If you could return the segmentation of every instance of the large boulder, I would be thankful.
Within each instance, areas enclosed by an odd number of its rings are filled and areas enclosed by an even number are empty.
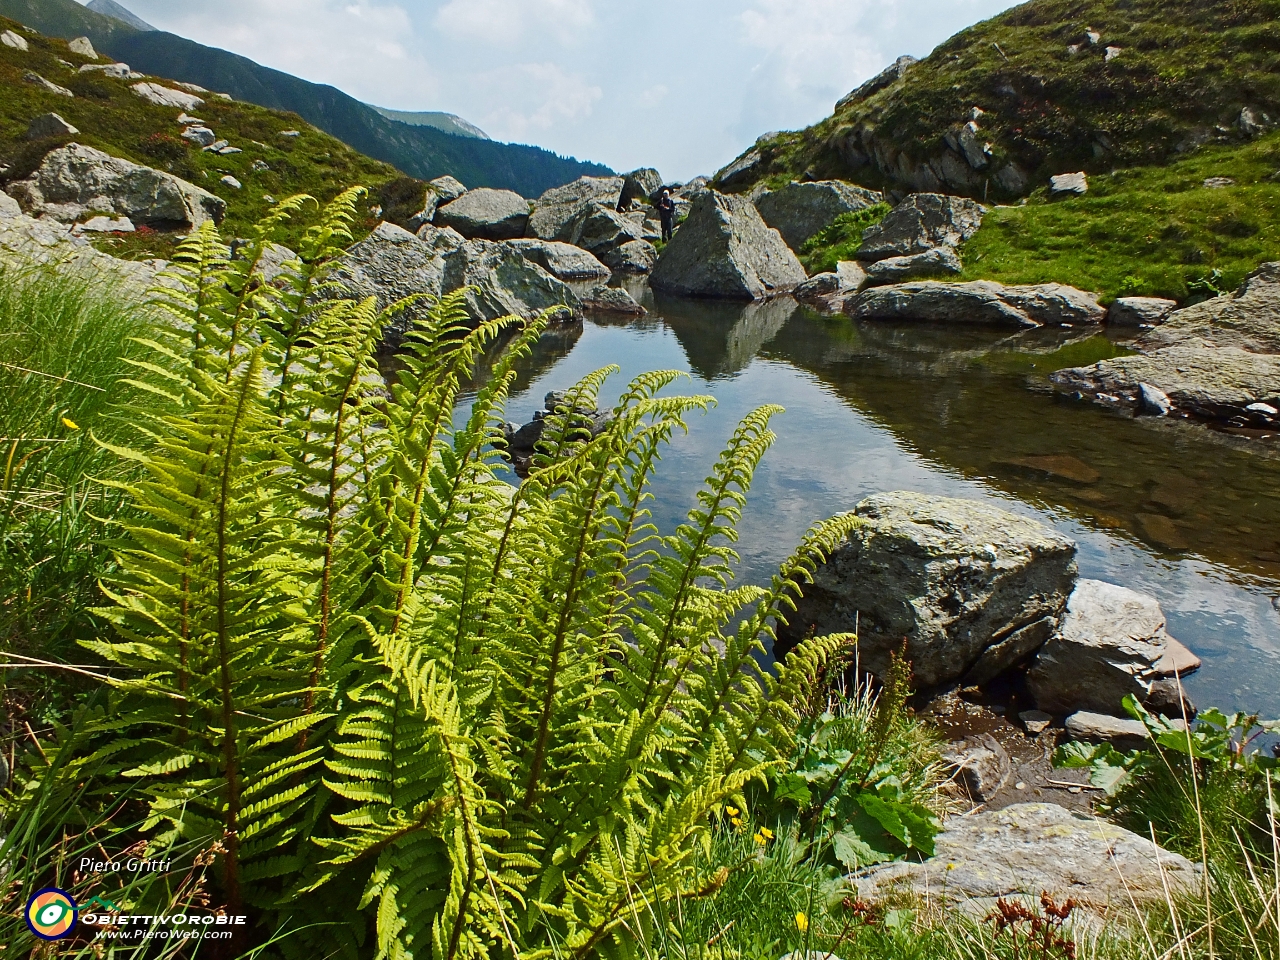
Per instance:
[[[430,299],[397,316],[384,335],[384,342],[391,347],[397,346],[417,318],[424,313],[443,292],[444,254],[463,245],[464,238],[451,229],[423,228],[432,231],[424,237],[417,236],[391,223],[383,222],[366,238],[348,249],[335,263],[331,277],[338,284],[343,296],[359,299],[374,296],[380,310],[414,294],[427,294]]]
[[[1276,416],[1264,408],[1280,409],[1280,355],[1252,353],[1233,347],[1199,346],[1193,342],[1156,350],[1152,353],[1113,358],[1086,367],[1062,369],[1049,376],[1056,390],[1143,412],[1155,412],[1146,397],[1161,397],[1168,407],[1160,413],[1177,412],[1212,421],[1238,421],[1240,425],[1270,426]]]
[[[458,198],[436,209],[434,221],[437,226],[452,228],[468,239],[505,240],[523,237],[529,218],[529,205],[527,200],[512,191],[487,188],[479,188],[468,191]]]
[[[649,241],[642,239],[628,241],[602,255],[603,262],[611,269],[620,273],[645,274],[652,271],[659,257],[656,247]]]
[[[761,299],[775,294],[788,292],[807,279],[804,269],[777,231],[767,226],[750,200],[709,190],[695,195],[688,217],[664,249],[650,278],[653,288],[668,294],[744,300]]]
[[[590,252],[607,263],[609,255],[626,244],[643,239],[644,229],[643,217],[638,221],[632,217],[618,212],[613,207],[600,203],[584,206],[570,226],[567,241]]]
[[[1153,326],[1164,322],[1177,306],[1176,301],[1161,298],[1139,297],[1122,297],[1115,300],[1108,310],[1106,321],[1109,326],[1132,327]]]
[[[778,230],[790,248],[798,252],[810,237],[827,227],[841,214],[858,211],[881,201],[881,194],[837,180],[809,182],[792,182],[777,190],[766,193],[754,202],[765,223]]]
[[[1180,855],[1164,850],[1140,835],[1097,818],[1073,813],[1055,804],[1025,803],[948,820],[945,828],[936,838],[934,856],[923,862],[893,862],[879,865],[852,877],[859,898],[874,901],[913,894],[943,899],[947,906],[979,919],[994,909],[998,898],[1022,899],[1035,904],[1044,893],[1060,904],[1071,898],[1083,909],[1105,915],[1109,908],[1129,912],[1133,905],[1163,907],[1170,892],[1176,896],[1196,893],[1201,881],[1200,868]]]
[[[50,152],[30,179],[9,184],[8,191],[27,213],[69,223],[79,221],[90,211],[125,216],[135,223],[163,229],[192,229],[210,219],[220,223],[226,207],[225,201],[209,192],[167,173],[132,163],[76,142]]]
[[[612,270],[590,253],[572,244],[534,239],[515,239],[507,242],[529,260],[560,280],[582,280],[597,279],[609,276]]]
[[[656,199],[664,184],[661,175],[655,168],[641,168],[623,175],[624,182],[618,207],[625,210],[634,201],[647,202]]]
[[[1028,685],[1039,709],[1060,715],[1082,710],[1110,714],[1120,713],[1125,696],[1146,700],[1154,680],[1193,668],[1200,662],[1167,634],[1164,612],[1154,598],[1120,586],[1093,580],[1080,580],[1068,601],[1067,611],[1059,629],[1038,654],[1027,675]]]
[[[423,209],[409,219],[408,226],[415,231],[423,225],[432,223],[439,207],[446,205],[457,199],[468,191],[461,182],[448,175],[430,180],[426,185]]]
[[[175,108],[185,111],[195,111],[202,107],[205,101],[196,95],[150,82],[135,83],[131,88],[135,94],[152,103],[160,106]]]
[[[1087,325],[1101,323],[1106,314],[1095,295],[1059,284],[1006,286],[990,281],[955,283],[935,281],[917,281],[866,289],[846,303],[845,313],[856,319],[889,320],[913,320],[945,323],[982,324],[1016,327],[1034,327],[1047,324]]]
[[[510,315],[530,318],[551,308],[560,307],[571,313],[580,313],[580,303],[570,286],[552,276],[509,244],[472,240],[445,254],[443,261],[442,289],[448,293],[465,287],[468,312],[479,322]]]
[[[729,189],[746,186],[752,183],[765,173],[767,164],[759,146],[753,145],[752,147],[716,173],[712,181],[721,189]]]
[[[1280,353],[1280,261],[1261,264],[1234,293],[1218,297],[1172,312],[1159,327],[1146,333],[1138,342],[1140,348],[1146,350],[1198,342],[1221,347],[1232,347],[1255,353]]]
[[[77,135],[80,131],[59,115],[55,113],[45,113],[34,118],[29,125],[25,138],[32,141],[57,137],[67,137]]]
[[[868,281],[872,286],[902,282],[921,277],[947,273],[956,274],[963,272],[963,263],[953,247],[941,246],[921,253],[885,259],[869,264],[866,270]]]
[[[584,176],[570,183],[545,191],[534,203],[534,208],[527,225],[527,236],[541,239],[574,243],[573,234],[582,220],[590,216],[598,206],[617,211],[625,184],[624,177],[594,177]]]
[[[819,568],[778,637],[784,650],[808,633],[858,632],[860,667],[880,676],[905,642],[917,684],[925,688],[963,679],[986,680],[1026,659],[1048,639],[1064,609],[1076,577],[1075,543],[1043,525],[978,501],[933,497],[907,491],[876,495],[859,503],[853,512],[863,521]]]
[[[938,246],[956,246],[972,237],[980,226],[987,209],[972,199],[939,194],[919,193],[905,197],[881,222],[865,231],[856,257],[864,262],[921,253]]]
[[[10,257],[27,265],[48,264],[61,273],[68,273],[93,281],[119,282],[142,297],[154,286],[158,272],[168,264],[161,260],[135,261],[117,259],[95,249],[87,239],[69,231],[66,226],[55,221],[34,219],[22,213],[16,202],[6,195],[0,194],[0,258]]]

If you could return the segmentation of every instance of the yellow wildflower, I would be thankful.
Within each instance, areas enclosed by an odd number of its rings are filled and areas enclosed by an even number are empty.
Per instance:
[[[774,833],[768,828],[762,827],[759,832],[766,839],[774,839]]]
[[[752,836],[755,843],[759,845],[765,845],[767,841],[760,830]]]
[[[797,912],[795,916],[795,921],[798,931],[802,933],[807,933],[809,926],[809,922],[807,917],[804,912]]]
[[[79,426],[67,417],[62,417],[61,422],[65,427],[71,430],[79,430]]]
[[[739,816],[740,812],[736,807],[730,806],[726,806],[725,809],[726,812],[731,818]]]
[[[733,826],[738,827],[742,826],[742,821],[740,817],[733,816],[730,821]]]

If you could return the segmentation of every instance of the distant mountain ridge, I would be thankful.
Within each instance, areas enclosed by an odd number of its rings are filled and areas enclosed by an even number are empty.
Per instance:
[[[423,111],[419,112],[394,110],[373,105],[368,105],[384,117],[413,126],[428,126],[459,136],[489,140],[489,135],[475,125],[452,113],[433,111]]]
[[[0,13],[52,36],[67,38],[88,35],[96,49],[140,71],[206,87],[261,106],[291,112],[370,157],[389,163],[405,173],[425,180],[451,174],[469,187],[507,188],[529,198],[585,175],[610,175],[613,171],[603,165],[561,156],[539,147],[505,143],[449,133],[428,125],[412,125],[394,120],[331,86],[312,83],[237,55],[158,30],[144,31],[81,6],[76,0],[0,0]]]
[[[114,0],[91,0],[85,7],[94,12],[118,20],[138,30],[145,31],[153,31],[157,29]]]

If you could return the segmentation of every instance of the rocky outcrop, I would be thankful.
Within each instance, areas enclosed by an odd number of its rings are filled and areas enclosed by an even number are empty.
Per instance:
[[[656,247],[647,240],[640,239],[626,242],[602,255],[603,262],[611,269],[622,273],[639,274],[651,273],[659,257]]]
[[[869,284],[876,285],[903,282],[914,278],[944,274],[960,274],[963,270],[962,260],[952,247],[942,246],[920,253],[906,256],[892,257],[869,264],[865,270]]]
[[[611,254],[626,244],[637,241],[643,242],[644,225],[642,218],[638,221],[604,204],[595,203],[584,207],[569,227],[569,242],[590,252],[608,264]]]
[[[932,497],[917,493],[897,492],[874,496],[858,504],[853,512],[863,521],[821,566],[779,635],[781,653],[814,628],[817,634],[858,632],[860,667],[881,676],[892,653],[900,652],[904,638],[916,681],[922,688],[963,679],[973,673],[989,678],[1026,659],[1048,639],[1065,607],[1076,576],[1075,543],[1040,524],[977,501]]]
[[[143,295],[155,284],[157,274],[166,264],[161,260],[141,261],[119,260],[97,250],[85,238],[69,232],[66,226],[50,220],[37,220],[23,214],[15,201],[0,193],[0,257],[12,257],[24,265],[47,264],[55,266],[59,272],[65,271],[91,279],[117,280]]]
[[[1268,427],[1278,419],[1264,408],[1280,409],[1280,356],[1248,352],[1234,347],[1198,346],[1190,343],[1142,354],[1105,360],[1088,367],[1062,369],[1050,375],[1050,381],[1058,391],[1141,412],[1159,412],[1159,402],[1154,410],[1145,397],[1157,397],[1168,405],[1164,413],[1179,413],[1202,419]]]
[[[863,240],[856,257],[862,261],[873,261],[922,253],[940,246],[954,247],[971,238],[980,226],[987,209],[971,199],[937,194],[913,194],[902,201],[877,225],[864,232]]]
[[[479,188],[468,191],[458,198],[438,208],[433,222],[438,226],[452,228],[467,239],[504,240],[523,237],[529,218],[529,205],[527,200],[512,191],[487,188]]]
[[[586,280],[607,277],[611,272],[609,268],[589,252],[567,243],[534,239],[518,239],[507,242],[532,262],[541,267],[553,276],[561,280]]]
[[[878,865],[851,878],[861,899],[876,901],[905,893],[937,898],[977,919],[994,909],[997,898],[1022,897],[1036,904],[1043,893],[1061,904],[1072,898],[1084,909],[1103,914],[1110,908],[1132,910],[1131,905],[1156,906],[1165,904],[1168,891],[1177,895],[1194,893],[1200,886],[1200,869],[1181,855],[1164,850],[1142,836],[1096,818],[1074,814],[1054,804],[1028,803],[951,819],[936,839],[935,855],[922,863],[897,862]]]
[[[570,287],[530,261],[511,245],[480,240],[471,240],[445,254],[443,258],[442,290],[447,293],[466,287],[465,303],[471,316],[480,321],[512,315],[528,318],[552,308],[561,307],[567,313],[577,313],[580,308],[578,299]]]
[[[625,181],[623,177],[585,177],[545,192],[534,202],[534,208],[528,222],[527,235],[541,239],[574,243],[573,235],[583,221],[591,216],[599,206],[616,212],[623,193]]]
[[[1280,354],[1280,262],[1261,264],[1233,294],[1213,298],[1171,313],[1162,325],[1144,335],[1138,342],[1139,348],[1146,351],[1177,345],[1232,347],[1255,353]]]
[[[143,82],[132,85],[133,92],[144,99],[159,106],[175,108],[185,111],[192,111],[197,110],[204,105],[204,100],[193,94],[163,86],[152,82]]]
[[[834,109],[838,112],[853,104],[861,101],[886,88],[904,76],[911,67],[918,62],[917,58],[905,55],[899,57],[888,67],[872,78],[865,82],[838,101]]]
[[[461,182],[448,175],[430,180],[426,186],[423,209],[408,220],[408,227],[416,232],[423,224],[431,224],[439,207],[446,205],[457,199],[467,192],[467,189]]]
[[[1068,600],[1066,614],[1060,627],[1039,652],[1027,675],[1027,684],[1040,710],[1059,715],[1081,711],[1119,715],[1126,695],[1145,702],[1156,679],[1196,668],[1200,661],[1167,633],[1164,613],[1154,598],[1117,585],[1087,579],[1079,581]]]
[[[767,226],[749,200],[706,190],[695,196],[687,219],[664,249],[652,273],[651,284],[655,290],[675,295],[752,300],[790,291],[807,279],[804,269],[778,233]]]
[[[25,71],[22,78],[23,82],[39,87],[45,91],[69,98],[74,98],[74,93],[70,90],[57,84],[53,83],[42,76],[32,71]]]
[[[624,175],[624,181],[618,208],[625,210],[635,201],[648,202],[656,200],[664,184],[661,175],[655,168],[640,168]]]
[[[767,164],[759,145],[751,148],[716,173],[712,180],[719,189],[732,189],[749,185],[759,178],[766,170]]]
[[[49,138],[74,136],[80,131],[56,113],[47,113],[35,117],[28,126],[26,139],[31,141]]]
[[[793,182],[779,189],[765,193],[754,202],[764,221],[771,227],[777,229],[791,250],[798,251],[809,238],[828,226],[841,214],[861,210],[882,200],[881,194],[837,180],[808,182]]]
[[[27,213],[69,223],[83,219],[87,212],[113,213],[159,229],[192,229],[208,220],[221,221],[226,205],[219,197],[170,174],[113,157],[96,149],[73,143],[49,153],[30,179],[9,184],[8,191]]]
[[[980,324],[1014,327],[1034,327],[1047,324],[1086,325],[1101,323],[1106,314],[1094,295],[1059,284],[1006,286],[990,281],[951,283],[936,281],[918,281],[867,289],[848,301],[844,310],[851,318],[874,320],[911,320],[943,323]]]
[[[1138,297],[1123,297],[1115,300],[1108,310],[1106,320],[1107,326],[1128,327],[1152,326],[1164,322],[1177,306],[1176,301],[1158,298]]]

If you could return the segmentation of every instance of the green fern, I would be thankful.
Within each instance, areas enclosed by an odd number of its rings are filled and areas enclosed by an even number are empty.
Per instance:
[[[636,378],[595,436],[585,419],[614,367],[586,376],[549,417],[530,477],[516,490],[497,479],[506,393],[545,320],[471,323],[460,292],[418,311],[388,395],[374,355],[385,327],[409,306],[345,301],[327,278],[361,194],[350,190],[327,210],[281,279],[263,283],[256,267],[275,229],[308,201],[288,200],[235,259],[210,225],[187,241],[157,296],[173,325],[153,346],[164,355],[154,410],[144,419],[151,445],[130,452],[146,476],[125,488],[141,512],[118,551],[122,573],[106,586],[116,635],[89,645],[114,665],[112,707],[97,729],[149,800],[150,826],[161,834],[221,843],[221,894],[277,918],[326,923],[285,940],[285,951],[402,958],[634,956],[632,890],[674,900],[710,882],[694,851],[706,841],[712,816],[783,760],[806,688],[852,637],[809,640],[773,671],[758,659],[806,577],[856,521],[841,517],[816,527],[767,588],[733,586],[734,534],[756,466],[773,441],[770,406],[750,413],[734,434],[683,525],[662,536],[645,508],[662,448],[711,398],[658,395],[680,375],[661,371]],[[484,351],[506,336],[505,350],[462,427],[452,425],[461,383]]]

